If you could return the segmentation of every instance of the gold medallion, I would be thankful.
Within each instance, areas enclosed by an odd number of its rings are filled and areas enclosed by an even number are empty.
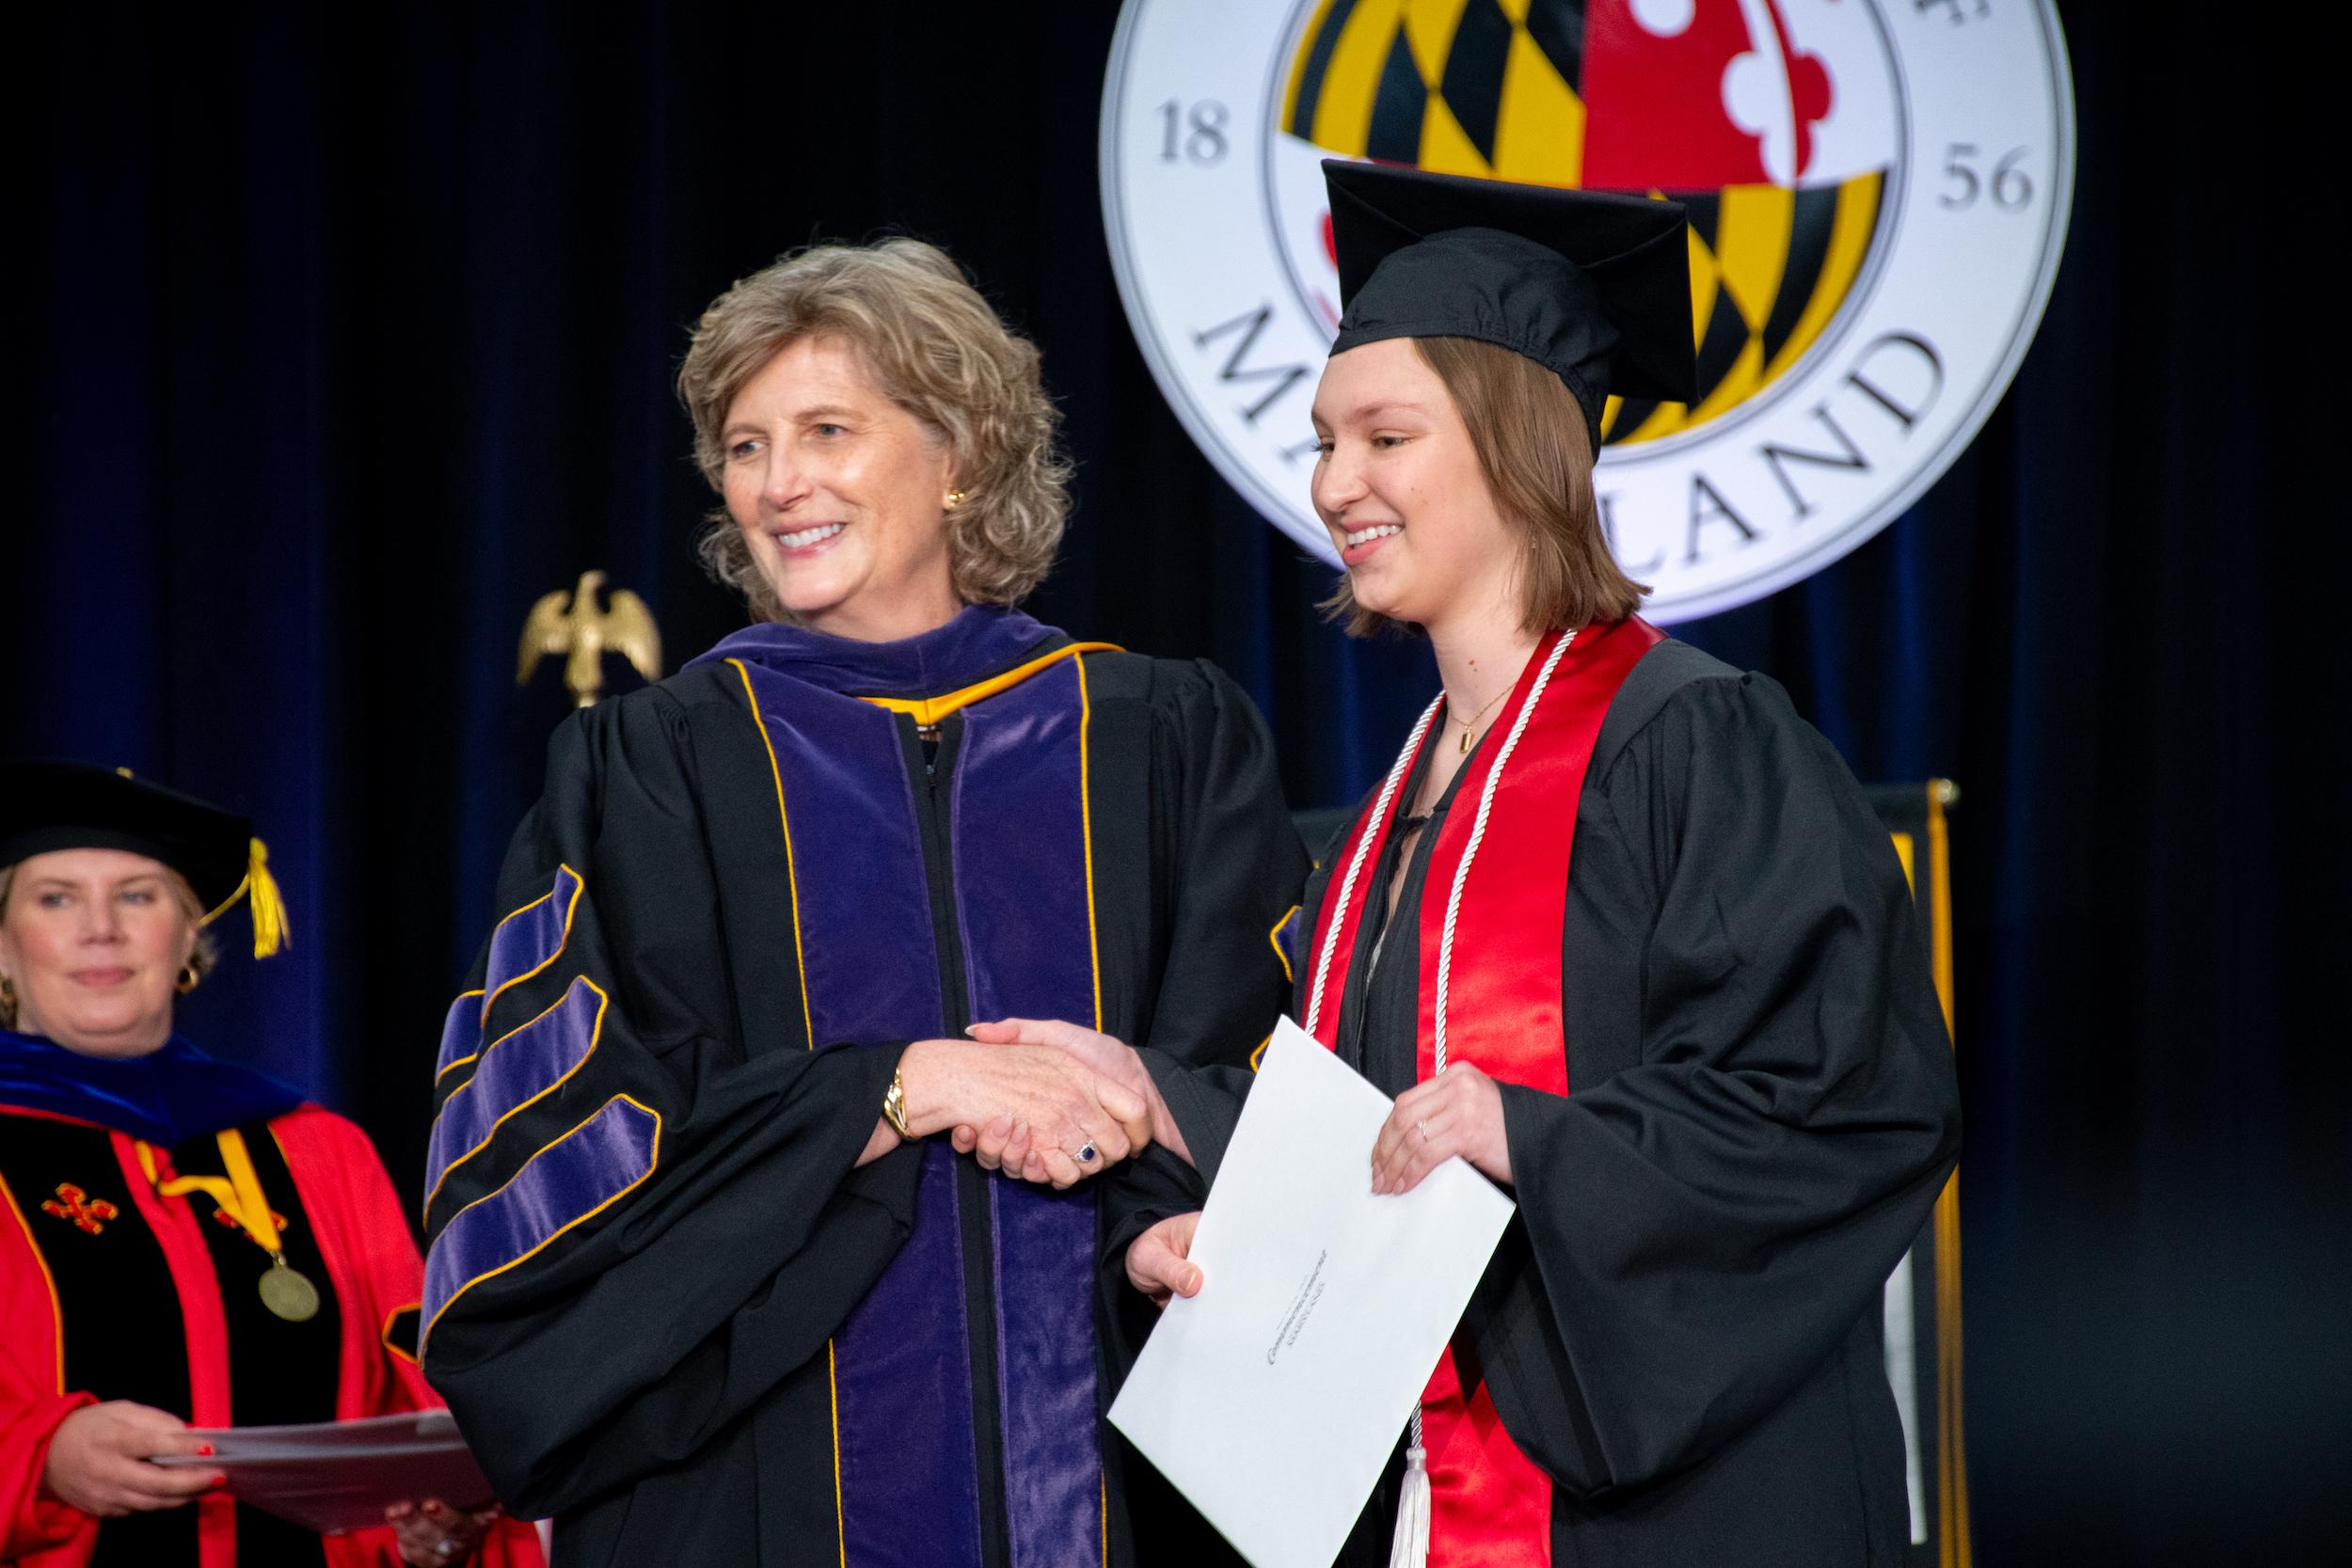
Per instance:
[[[258,1284],[259,1294],[266,1308],[282,1320],[294,1323],[306,1322],[315,1317],[320,1308],[321,1299],[316,1287],[306,1275],[288,1265],[281,1253],[274,1261],[273,1267],[262,1275]]]

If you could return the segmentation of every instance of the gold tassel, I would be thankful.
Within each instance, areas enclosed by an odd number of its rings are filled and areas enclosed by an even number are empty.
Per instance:
[[[254,955],[257,959],[270,957],[291,943],[291,926],[278,885],[267,867],[267,847],[260,838],[252,838],[250,846],[246,889],[254,935]]]

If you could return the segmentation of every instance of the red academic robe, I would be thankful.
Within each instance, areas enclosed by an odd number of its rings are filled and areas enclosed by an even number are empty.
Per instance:
[[[48,1112],[0,1104],[0,1144],[11,1152],[60,1127],[87,1133],[92,1174],[81,1195],[14,1190],[0,1161],[0,1568],[84,1568],[106,1524],[43,1495],[40,1484],[51,1439],[64,1418],[98,1397],[66,1386],[67,1333],[49,1249],[78,1243],[87,1226],[139,1225],[154,1237],[177,1299],[152,1301],[154,1333],[179,1332],[185,1343],[189,1409],[173,1411],[199,1427],[233,1425],[224,1288],[203,1228],[211,1204],[198,1195],[164,1198],[145,1178],[132,1135]],[[266,1123],[294,1187],[339,1315],[340,1332],[334,1416],[344,1420],[440,1406],[399,1338],[396,1322],[412,1316],[421,1294],[422,1266],[393,1189],[372,1145],[359,1128],[332,1112],[306,1103]],[[225,1494],[197,1500],[199,1568],[235,1568],[235,1505]],[[401,1560],[389,1528],[324,1539],[321,1560],[328,1568],[391,1568]],[[539,1568],[542,1559],[535,1531],[527,1524],[502,1519],[472,1560],[488,1568]]]

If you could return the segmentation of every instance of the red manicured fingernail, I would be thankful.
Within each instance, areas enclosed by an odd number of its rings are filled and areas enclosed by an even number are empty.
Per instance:
[[[199,1446],[199,1456],[211,1457],[215,1452],[214,1446],[207,1443]]]

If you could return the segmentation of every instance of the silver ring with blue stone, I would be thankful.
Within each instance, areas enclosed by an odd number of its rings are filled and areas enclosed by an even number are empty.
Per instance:
[[[1088,1141],[1076,1154],[1076,1161],[1082,1164],[1093,1162],[1097,1156],[1096,1147],[1092,1141]]]

